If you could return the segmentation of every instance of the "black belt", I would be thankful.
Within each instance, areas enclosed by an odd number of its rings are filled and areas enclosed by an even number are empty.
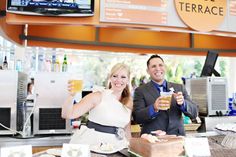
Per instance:
[[[115,134],[119,139],[123,139],[124,135],[124,129],[122,128],[111,126],[105,126],[97,123],[91,122],[93,121],[89,121],[88,120],[87,125],[88,128],[92,128],[96,130],[97,131],[106,133]]]

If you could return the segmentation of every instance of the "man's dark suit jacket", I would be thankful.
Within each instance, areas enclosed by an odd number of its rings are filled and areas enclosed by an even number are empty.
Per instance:
[[[183,85],[169,82],[167,82],[167,89],[174,88],[174,92],[179,92],[180,90],[183,94],[187,108],[187,112],[182,112],[175,99],[172,96],[172,100],[170,109],[166,111],[163,111],[159,110],[157,115],[154,117],[150,117],[150,115],[149,111],[150,105],[153,105],[155,101],[160,95],[160,93],[156,88],[152,82],[148,82],[148,83],[141,86],[137,88],[136,89],[134,93],[134,104],[133,115],[134,121],[141,125],[141,134],[146,133],[151,133],[151,131],[160,130],[166,131],[167,134],[178,135],[185,135],[184,127],[183,123],[182,114],[183,113],[191,118],[196,118],[198,114],[198,112],[197,105],[191,101],[189,96],[184,86]]]

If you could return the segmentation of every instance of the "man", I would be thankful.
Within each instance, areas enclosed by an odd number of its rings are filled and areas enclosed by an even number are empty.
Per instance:
[[[197,106],[190,99],[188,95],[186,90],[183,85],[169,82],[165,81],[165,74],[166,68],[165,70],[164,60],[158,55],[152,55],[147,62],[147,73],[151,76],[151,81],[137,88],[134,93],[134,101],[133,116],[136,123],[141,124],[141,134],[146,133],[150,133],[153,131],[160,130],[164,131],[168,134],[177,135],[185,135],[184,127],[183,123],[182,114],[183,113],[193,119],[197,117],[198,113]],[[170,90],[174,90],[174,93],[172,97],[170,108],[166,110],[166,106],[168,106],[169,101],[163,99],[163,96],[159,96],[161,91],[165,92],[169,92]]]

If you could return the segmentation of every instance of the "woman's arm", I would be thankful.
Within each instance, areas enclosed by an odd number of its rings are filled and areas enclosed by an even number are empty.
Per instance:
[[[62,118],[70,119],[69,118],[68,114],[69,115],[71,115],[73,109],[73,105],[74,97],[73,95],[69,95],[65,102],[63,103],[62,108],[61,114]]]
[[[126,137],[129,141],[131,137],[132,137],[131,132],[131,114],[130,116],[130,122],[126,125],[124,129],[125,129],[125,130]],[[131,111],[132,114],[133,106],[133,100],[130,96],[128,103],[126,105]]]
[[[125,130],[125,134],[128,141],[129,141],[132,136],[131,135],[131,122],[129,122],[124,129]]]
[[[71,95],[69,96],[62,106],[62,117],[67,119],[71,119],[78,118],[84,114],[86,113],[93,108],[98,104],[101,102],[101,97],[102,93],[100,92],[94,92],[96,93],[91,93],[84,97],[79,103],[73,104],[73,97],[75,96]]]

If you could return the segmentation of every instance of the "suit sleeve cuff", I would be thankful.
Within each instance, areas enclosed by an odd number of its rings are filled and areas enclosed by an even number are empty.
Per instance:
[[[149,114],[151,118],[155,118],[159,113],[160,112],[155,112],[154,105],[150,105],[149,110]]]
[[[187,103],[188,102],[184,101],[183,105],[180,106],[178,105],[181,111],[183,112],[187,112]]]

